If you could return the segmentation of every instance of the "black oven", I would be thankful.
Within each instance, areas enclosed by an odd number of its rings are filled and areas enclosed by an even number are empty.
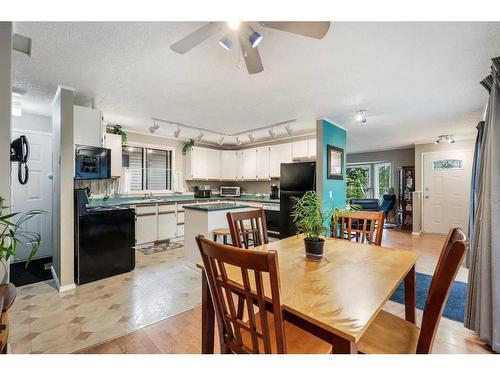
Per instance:
[[[82,179],[109,179],[111,170],[111,150],[109,149],[99,147],[80,145],[75,145],[75,179],[81,180]]]

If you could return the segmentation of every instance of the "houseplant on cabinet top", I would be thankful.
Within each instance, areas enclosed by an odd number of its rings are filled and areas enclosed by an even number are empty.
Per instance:
[[[26,265],[28,264],[36,253],[40,245],[41,239],[41,235],[35,232],[29,231],[24,228],[24,224],[36,216],[46,213],[45,211],[36,209],[27,212],[23,214],[15,212],[11,213],[4,213],[8,207],[4,206],[4,198],[0,197],[0,284],[6,283],[8,274],[8,261],[11,257],[15,257],[19,244],[30,244],[31,250]]]
[[[299,231],[305,235],[304,241],[306,254],[306,258],[313,260],[321,260],[323,255],[323,249],[325,240],[320,236],[324,236],[327,229],[324,223],[328,216],[321,208],[321,202],[315,191],[308,191],[302,198],[292,197],[294,204],[292,212],[292,219]]]

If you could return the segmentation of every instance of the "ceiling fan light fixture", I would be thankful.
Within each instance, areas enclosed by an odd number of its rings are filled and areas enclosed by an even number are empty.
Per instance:
[[[249,38],[249,41],[252,47],[252,48],[256,48],[261,42],[263,40],[263,36],[257,32],[255,31],[253,31]]]
[[[231,51],[232,43],[232,42],[230,38],[225,35],[219,41],[219,45],[225,49],[229,51],[230,49]]]

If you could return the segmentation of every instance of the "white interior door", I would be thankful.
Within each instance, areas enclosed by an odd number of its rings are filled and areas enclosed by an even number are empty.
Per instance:
[[[424,232],[433,233],[447,233],[451,227],[460,227],[465,231],[467,230],[470,196],[471,170],[473,151],[447,151],[435,153],[424,154],[423,161],[423,228]]]
[[[35,257],[36,258],[52,256],[52,135],[48,133],[25,132],[13,131],[12,134],[13,139],[17,138],[21,135],[26,135],[28,139],[30,147],[30,151],[28,163],[29,169],[29,179],[26,185],[21,185],[18,180],[17,173],[18,175],[17,163],[12,163],[11,188],[11,212],[25,212],[32,209],[41,209],[47,211],[47,214],[37,216],[26,223],[25,229],[39,233],[42,239],[40,247]],[[30,246],[24,245],[18,247],[17,257],[20,260],[26,260],[29,254]]]

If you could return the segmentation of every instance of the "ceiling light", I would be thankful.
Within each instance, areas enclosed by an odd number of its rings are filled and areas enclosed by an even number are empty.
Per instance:
[[[289,126],[291,125],[286,125],[285,128],[286,131],[289,136],[291,136],[293,132],[293,129]]]
[[[253,33],[250,35],[249,40],[250,43],[253,48],[256,48],[261,42],[263,38],[262,35],[252,29]]]
[[[149,127],[150,134],[151,132],[152,134],[161,127],[155,122],[153,122],[153,126]]]
[[[224,142],[224,137],[221,137],[218,142],[218,144],[222,146]]]
[[[200,133],[197,138],[198,141],[201,141],[204,135],[204,133],[200,131]]]
[[[367,121],[366,116],[366,110],[359,110],[357,113],[355,118],[356,120],[357,121],[363,124],[366,124]]]
[[[174,136],[175,138],[179,138],[179,137],[181,130],[182,129],[178,128],[174,131]]]
[[[240,24],[240,22],[238,21],[228,21],[227,24],[229,28],[233,30],[237,30],[239,28]]]
[[[224,49],[229,50],[231,49],[232,43],[231,39],[228,38],[230,37],[224,36],[219,40],[219,45],[224,48]]]
[[[269,129],[268,132],[271,138],[275,138],[276,135],[274,129],[272,128],[273,129]]]
[[[450,134],[451,135],[440,135],[436,140],[434,143],[436,144],[440,144],[442,141],[446,141],[448,143],[455,143],[455,141],[454,136]]]
[[[248,137],[251,143],[253,143],[255,140],[255,138],[251,132],[249,135],[248,133]]]
[[[241,145],[241,141],[238,136],[237,138],[236,136],[236,140],[235,140],[237,145]]]
[[[455,143],[455,141],[453,137],[454,136],[449,135],[447,138],[447,142],[450,143]]]

